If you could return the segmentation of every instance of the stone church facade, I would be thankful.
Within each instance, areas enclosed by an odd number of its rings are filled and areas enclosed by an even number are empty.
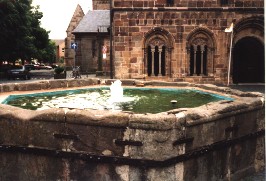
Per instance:
[[[79,23],[85,15],[80,5],[77,5],[77,6],[73,15],[71,19],[68,27],[66,31],[67,35],[67,36],[65,39],[65,58],[64,62],[67,69],[74,66],[75,54],[75,50],[73,49],[71,49],[71,43],[74,42],[75,42],[75,37],[72,33],[73,30],[77,27]]]
[[[87,15],[93,16],[91,12],[87,13],[78,26],[72,33],[75,35],[75,39],[81,46],[77,52],[77,63],[86,68],[84,71],[101,71],[109,73],[115,78],[122,79],[138,79],[155,80],[184,81],[200,83],[210,83],[225,84],[228,80],[228,72],[230,69],[230,83],[239,83],[264,82],[265,63],[264,56],[264,0],[202,0],[198,1],[186,0],[159,0],[155,1],[149,0],[136,1],[122,0],[111,0],[112,7],[110,12],[110,2],[103,0],[93,0],[94,12],[98,12],[96,19],[99,23],[103,22],[101,18],[111,19],[111,29],[108,28],[108,23],[102,26],[98,24],[97,29],[92,31],[85,27],[94,24],[87,18],[87,22],[82,22]],[[107,46],[107,55],[106,59],[102,59],[102,46]],[[228,33],[224,31],[233,23],[233,31]],[[99,15],[102,13],[108,14],[109,11],[109,16],[104,17]],[[112,49],[112,56],[110,59],[110,48]],[[110,39],[113,45],[110,47]],[[109,30],[111,30],[111,37],[109,34]]]

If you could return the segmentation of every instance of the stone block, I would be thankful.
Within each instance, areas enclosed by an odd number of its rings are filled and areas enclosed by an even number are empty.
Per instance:
[[[195,6],[199,7],[203,7],[204,6],[204,2],[202,1],[197,1],[197,5]]]
[[[114,26],[123,26],[123,22],[120,20],[115,20],[114,22]]]
[[[134,20],[130,19],[129,22],[129,26],[136,26],[136,20]]]
[[[251,7],[252,5],[252,1],[244,1],[244,7]]]
[[[235,3],[235,7],[243,7],[244,5],[243,1],[236,1]]]
[[[188,7],[196,7],[197,6],[197,2],[193,1],[189,1],[188,3]]]
[[[66,88],[67,86],[67,81],[65,80],[51,80],[49,83],[49,88],[51,89],[62,88]]]
[[[144,5],[143,1],[133,1],[133,7],[143,7]]]
[[[140,28],[138,27],[129,27],[129,32],[139,32],[140,30]]]

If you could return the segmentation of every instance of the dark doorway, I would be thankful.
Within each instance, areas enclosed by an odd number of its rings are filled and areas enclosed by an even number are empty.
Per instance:
[[[265,81],[265,77],[264,75],[265,69],[264,64],[265,66],[264,55],[264,46],[255,38],[251,37],[247,37],[238,41],[235,46],[233,50],[233,83],[261,83]]]

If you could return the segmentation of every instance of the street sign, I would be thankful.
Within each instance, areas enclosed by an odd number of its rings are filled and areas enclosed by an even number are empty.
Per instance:
[[[105,54],[106,54],[107,50],[107,46],[104,45],[102,48],[102,53]]]
[[[77,50],[78,46],[79,45],[75,42],[74,42],[72,43],[71,44],[71,49]]]
[[[107,46],[105,44],[102,48],[103,58],[104,59],[106,59]]]

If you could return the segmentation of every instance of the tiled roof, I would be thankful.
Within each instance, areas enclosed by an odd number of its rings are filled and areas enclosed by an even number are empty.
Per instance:
[[[110,25],[110,11],[108,10],[94,10],[92,11],[88,11],[88,12],[83,18],[78,25],[73,31],[72,33],[95,33],[99,31],[100,32],[107,32],[107,29]]]

